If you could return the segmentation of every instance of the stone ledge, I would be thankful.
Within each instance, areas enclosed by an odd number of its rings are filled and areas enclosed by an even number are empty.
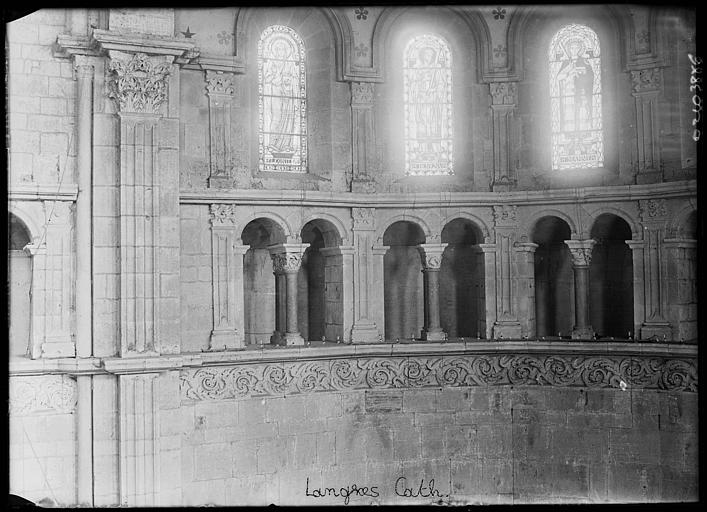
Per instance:
[[[292,190],[255,190],[251,189],[229,190],[212,189],[200,191],[184,190],[180,191],[180,204],[236,203],[240,205],[256,204],[261,205],[280,205],[290,202],[305,206],[373,207],[380,208],[421,207],[442,205],[449,208],[472,204],[476,206],[486,206],[510,203],[518,205],[557,204],[581,202],[586,203],[625,200],[633,201],[655,197],[666,198],[690,197],[697,194],[696,179],[645,185],[624,185],[559,189],[535,191],[520,191],[499,193],[489,192],[442,192],[361,194],[357,193]]]
[[[54,183],[28,183],[16,184],[10,183],[8,187],[8,197],[9,201],[55,200],[76,201],[78,193],[78,184],[63,184],[59,187]]]

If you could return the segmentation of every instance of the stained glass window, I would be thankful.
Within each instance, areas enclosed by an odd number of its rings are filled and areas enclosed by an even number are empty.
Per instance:
[[[421,35],[412,39],[405,48],[403,57],[404,85],[404,117],[405,171],[406,175],[440,175],[453,174],[452,144],[451,55],[449,47],[442,38],[432,35]]]
[[[549,52],[552,142],[552,167],[557,170],[575,168],[594,168],[603,166],[603,152],[600,50],[597,34],[587,26],[576,24],[570,24],[558,31],[552,39]]]
[[[302,40],[294,30],[286,26],[274,25],[263,30],[258,45],[259,136],[259,167],[261,171],[307,172],[305,49]]]

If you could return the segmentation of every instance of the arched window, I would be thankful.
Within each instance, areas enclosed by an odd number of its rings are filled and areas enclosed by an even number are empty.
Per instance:
[[[602,167],[604,158],[602,121],[600,46],[597,34],[587,26],[576,24],[571,24],[564,27],[556,33],[551,42],[549,51],[552,141],[552,166],[554,170]]]
[[[273,25],[263,30],[258,45],[259,138],[259,170],[264,171],[307,172],[306,107],[305,50],[302,40],[293,29],[282,25]]]
[[[421,35],[412,39],[405,47],[403,60],[404,82],[404,103],[405,175],[442,175],[453,174],[452,132],[451,53],[448,45],[442,38],[432,35]]]

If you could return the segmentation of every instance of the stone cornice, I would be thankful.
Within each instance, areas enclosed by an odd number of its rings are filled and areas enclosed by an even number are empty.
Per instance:
[[[391,194],[382,193],[374,195],[344,192],[330,192],[291,190],[258,190],[250,189],[228,190],[218,190],[214,189],[199,191],[184,190],[180,192],[180,203],[191,204],[229,203],[267,205],[297,204],[303,206],[320,206],[375,208],[390,208],[439,206],[451,208],[461,206],[490,206],[502,204],[531,205],[540,205],[632,201],[654,198],[676,198],[693,197],[697,194],[696,180],[683,181],[655,184],[625,185],[530,191],[496,192],[432,192]]]
[[[75,184],[63,184],[58,188],[56,184],[25,183],[19,184],[14,184],[10,183],[8,189],[8,199],[11,201],[25,201],[54,200],[75,201],[78,194],[78,186]]]

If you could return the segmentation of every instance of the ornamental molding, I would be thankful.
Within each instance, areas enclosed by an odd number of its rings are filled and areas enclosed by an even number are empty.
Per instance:
[[[666,200],[661,198],[662,199],[657,199],[639,200],[638,207],[641,220],[642,223],[659,222],[665,221],[668,215],[667,204]]]
[[[136,113],[157,114],[161,105],[167,100],[167,78],[171,70],[171,63],[164,60],[164,57],[156,58],[149,57],[144,53],[127,54],[119,52],[121,56],[112,57],[108,65],[108,70],[110,74],[108,84],[109,97],[115,99],[122,113]]]
[[[369,105],[373,103],[374,93],[375,88],[374,83],[368,82],[351,82],[352,100],[352,104],[362,104]]]
[[[517,105],[517,87],[516,82],[493,82],[489,84],[490,92],[492,99],[492,105]]]
[[[637,93],[653,91],[658,91],[661,87],[661,67],[656,67],[654,68],[649,68],[638,70],[634,70],[630,71],[633,90],[634,93]]]
[[[234,73],[225,73],[221,71],[206,70],[206,88],[209,94],[234,95]]]
[[[591,264],[592,252],[593,247],[597,242],[593,240],[566,240],[565,243],[568,247],[572,258],[573,265],[576,267],[587,267]]]
[[[381,389],[492,386],[515,385],[602,388],[618,388],[633,387],[674,391],[697,392],[698,381],[695,361],[674,358],[622,356],[513,355],[485,354],[442,357],[380,357],[271,363],[250,363],[241,365],[180,370],[180,395],[182,401],[241,399],[263,396],[278,396],[325,391],[346,391],[360,389]]]
[[[235,205],[231,204],[210,204],[210,217],[212,225],[217,226],[235,226],[236,222],[236,216]]]
[[[9,412],[13,415],[23,415],[36,412],[53,411],[64,413],[70,413],[75,410],[77,401],[77,386],[75,380],[65,375],[14,377],[9,380]]]
[[[284,253],[277,253],[271,254],[271,259],[272,257],[274,272],[277,274],[298,272],[301,267],[303,253],[290,253],[286,252]]]
[[[494,222],[496,227],[513,227],[517,225],[517,206],[513,205],[493,205],[493,214]]]
[[[360,208],[354,207],[352,209],[353,229],[358,230],[371,230],[375,229],[375,208]]]

